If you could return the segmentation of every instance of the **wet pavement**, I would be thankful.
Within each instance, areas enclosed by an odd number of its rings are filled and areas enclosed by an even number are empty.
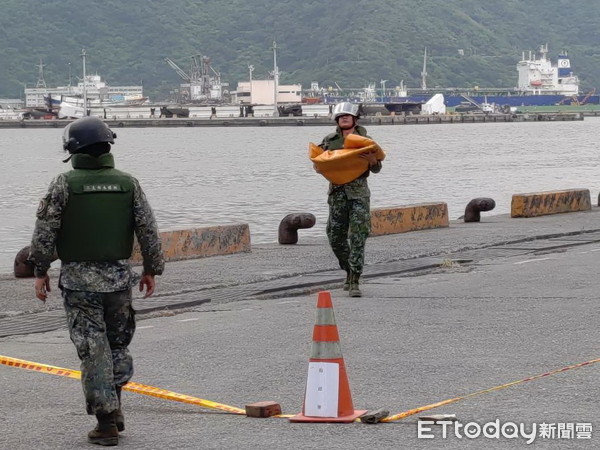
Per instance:
[[[455,414],[460,424],[516,423],[534,431],[537,448],[598,448],[600,425],[597,421],[600,365],[597,292],[600,246],[599,210],[518,220],[496,215],[482,218],[482,223],[451,223],[450,228],[371,238],[367,244],[367,259],[361,299],[350,299],[341,289],[342,276],[325,242],[302,240],[295,246],[256,246],[251,253],[167,264],[165,275],[159,279],[158,294],[150,299],[135,298],[139,326],[131,348],[137,369],[133,381],[239,407],[258,401],[279,401],[285,414],[298,413],[302,407],[318,290],[330,290],[356,409],[386,408],[392,415],[451,399],[456,401],[388,424],[368,425],[289,424],[285,419],[250,419],[126,392],[127,427],[118,446],[129,448],[299,448],[424,448],[524,448],[528,439],[522,436],[493,438],[457,436],[452,427],[444,439],[440,425],[430,428],[431,438],[419,438],[418,417],[427,414]],[[4,389],[0,408],[0,423],[6,448],[86,448],[85,435],[94,423],[85,413],[79,381],[0,365],[0,384]],[[4,318],[0,319],[0,355],[77,370],[78,358],[65,330],[61,299],[55,291],[45,308],[32,299],[31,280],[13,280],[7,273],[0,282]],[[540,429],[555,430],[546,437]]]

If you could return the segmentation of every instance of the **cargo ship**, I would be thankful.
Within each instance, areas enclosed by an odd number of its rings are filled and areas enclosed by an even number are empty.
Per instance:
[[[388,111],[395,111],[395,104],[401,112],[404,103],[426,103],[434,94],[443,94],[445,106],[453,108],[465,102],[465,96],[471,101],[481,104],[486,103],[506,107],[600,104],[600,96],[596,94],[594,89],[586,93],[580,93],[579,78],[573,73],[567,52],[560,52],[555,65],[548,57],[548,45],[542,45],[537,53],[531,52],[523,52],[521,60],[517,63],[518,81],[517,86],[513,88],[443,88],[427,89],[424,77],[420,89],[405,89],[403,85],[391,95],[379,96],[373,94],[375,90],[373,85],[365,90],[372,91],[366,95],[362,92],[354,96],[322,95],[322,103],[336,103],[342,101],[348,101],[356,103],[370,103],[385,104]],[[426,76],[426,59],[424,59],[423,77]]]

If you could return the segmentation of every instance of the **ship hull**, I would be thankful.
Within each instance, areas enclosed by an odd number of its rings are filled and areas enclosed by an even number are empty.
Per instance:
[[[559,95],[543,94],[537,95],[487,95],[483,96],[471,95],[469,97],[479,104],[486,103],[493,103],[497,105],[506,105],[515,107],[522,106],[545,106],[564,105],[579,104],[583,103],[588,104],[600,104],[600,96],[597,95],[589,96],[582,95],[574,97]],[[418,95],[416,96],[390,98],[390,102],[396,102],[417,101],[426,102],[432,95]],[[447,107],[455,107],[465,100],[461,95],[444,95],[444,102]]]
[[[498,105],[507,105],[512,107],[527,106],[545,106],[564,105],[587,104],[600,104],[600,95],[581,95],[573,97],[569,96],[550,94],[519,95],[515,93],[515,95],[474,95],[470,94],[469,98],[480,104],[485,103],[492,103]],[[413,94],[406,97],[383,97],[376,98],[374,103],[392,104],[413,103],[425,103],[435,94],[431,93],[425,94]],[[444,94],[444,103],[446,107],[455,107],[466,100],[461,94]],[[336,103],[346,101],[354,103],[361,103],[361,98],[326,96],[323,103]]]

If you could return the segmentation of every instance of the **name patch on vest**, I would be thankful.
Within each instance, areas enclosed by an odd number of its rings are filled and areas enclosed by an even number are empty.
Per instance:
[[[121,185],[117,184],[91,184],[83,186],[83,192],[125,192]]]

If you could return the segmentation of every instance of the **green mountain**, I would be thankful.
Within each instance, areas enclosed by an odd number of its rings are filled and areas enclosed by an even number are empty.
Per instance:
[[[579,75],[583,92],[600,86],[600,36],[597,25],[600,21],[600,3],[596,0],[458,0],[454,1],[440,0],[193,0],[0,0],[0,97],[23,97],[23,86],[34,87],[38,78],[38,63],[43,60],[45,81],[50,86],[69,84],[69,72],[81,76],[81,49],[87,49],[87,72],[100,74],[110,85],[144,84],[146,94],[157,100],[165,99],[182,80],[164,60],[167,56],[185,70],[189,68],[190,56],[198,54],[209,56],[213,67],[221,73],[222,80],[235,90],[238,80],[248,80],[248,64],[254,65],[253,78],[265,78],[273,66],[272,41],[277,41],[277,61],[283,83],[300,83],[307,89],[313,80],[325,87],[335,85],[358,88],[385,80],[388,88],[399,84],[401,80],[409,87],[420,87],[423,53],[427,47],[427,86],[460,87],[514,87],[517,79],[516,65],[523,51],[534,50],[547,42],[553,61],[560,50],[568,50],[574,72]]]

